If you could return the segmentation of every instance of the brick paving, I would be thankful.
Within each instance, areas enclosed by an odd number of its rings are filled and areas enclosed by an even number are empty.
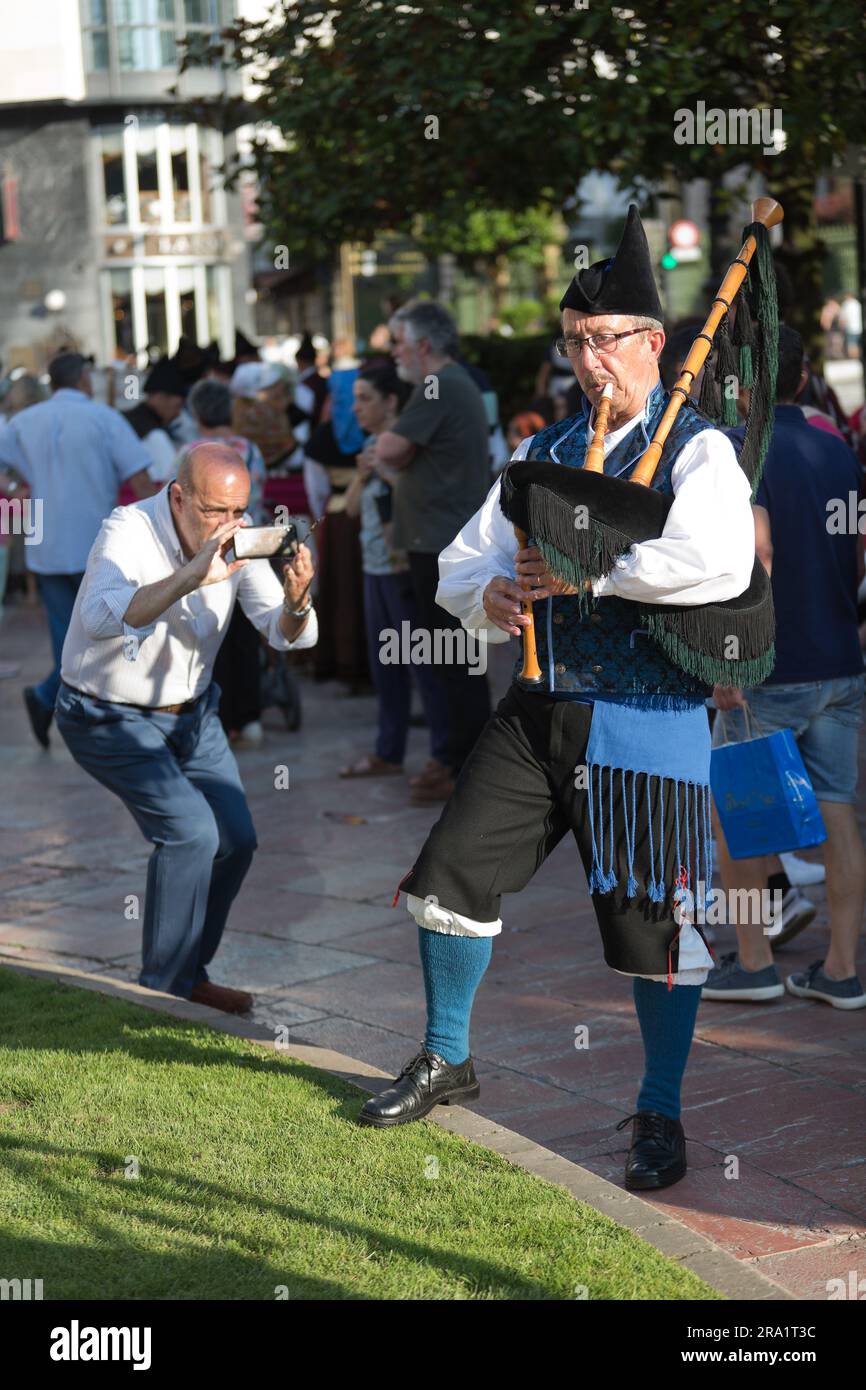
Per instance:
[[[415,923],[390,901],[439,809],[410,807],[403,779],[345,782],[335,775],[340,765],[372,746],[375,701],[304,679],[304,726],[290,735],[275,710],[266,712],[266,746],[239,758],[261,844],[211,973],[215,979],[256,993],[255,1021],[288,1031],[290,1041],[326,1047],[395,1073],[424,1035],[424,1000]],[[702,1002],[683,1094],[683,1119],[689,1142],[689,1175],[650,1202],[805,1300],[827,1298],[827,1281],[861,1269],[866,1249],[866,1010],[847,1013],[787,996],[766,1006]],[[562,844],[523,894],[505,903],[504,925],[473,1011],[473,1049],[483,1094],[471,1108],[619,1185],[630,1131],[615,1132],[615,1123],[633,1110],[643,1053],[628,980],[605,968],[583,875],[570,842]],[[20,677],[0,681],[0,896],[0,959],[53,961],[127,980],[138,977],[140,922],[128,919],[134,895],[143,900],[147,847],[125,809],[77,768],[56,733],[47,754],[33,742],[21,701],[21,686],[43,676],[49,659],[42,612],[13,601],[0,628],[0,660],[21,662]],[[777,957],[784,975],[823,955],[828,937],[824,889],[805,889],[820,907],[814,923]],[[425,729],[412,730],[408,771],[419,769],[427,757]],[[510,657],[499,647],[492,651],[494,685],[500,692],[507,681]],[[290,789],[274,789],[276,765],[290,767]],[[734,947],[733,929],[718,928],[717,952]],[[573,1045],[578,1025],[588,1027],[588,1048]]]

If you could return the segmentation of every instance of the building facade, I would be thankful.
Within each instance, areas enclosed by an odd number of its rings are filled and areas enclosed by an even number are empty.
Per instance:
[[[234,0],[43,0],[7,15],[0,67],[0,176],[2,180],[2,238],[0,242],[0,357],[4,371],[19,365],[39,371],[59,344],[72,343],[104,364],[135,355],[139,361],[174,351],[182,334],[203,344],[216,339],[224,356],[233,356],[235,326],[247,329],[248,252],[239,197],[223,187],[220,170],[234,152],[234,136],[185,115],[191,104],[206,113],[208,101],[241,94],[241,78],[208,65],[204,51],[212,36],[235,17]],[[193,57],[193,66],[178,72],[184,44]]]

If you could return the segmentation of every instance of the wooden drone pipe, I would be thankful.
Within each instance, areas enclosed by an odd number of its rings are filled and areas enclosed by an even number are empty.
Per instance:
[[[604,440],[607,430],[612,403],[613,389],[613,383],[608,382],[604,388],[601,400],[597,409],[596,425],[592,441],[587,451],[583,467],[588,471],[604,472]]]
[[[522,637],[523,645],[523,664],[519,680],[535,684],[542,683],[542,672],[538,661],[533,609],[532,601],[528,601],[521,604],[523,614],[529,617],[530,621],[523,629]],[[526,549],[529,540],[524,532],[515,526],[514,530],[518,543],[519,549]]]
[[[604,441],[612,405],[613,383],[606,383],[601,400],[597,409],[596,424],[592,441],[587,451],[583,467],[589,471],[604,472]],[[542,672],[538,663],[533,605],[531,601],[522,603],[522,612],[531,620],[523,629],[523,665],[520,676],[522,681],[536,684],[542,682]],[[515,533],[520,550],[528,545],[526,534],[515,526]]]
[[[676,385],[672,388],[670,400],[649,446],[637,465],[630,481],[647,487],[651,484],[670,430],[684,401],[690,394],[694,380],[706,360],[712,346],[712,340],[723,317],[728,311],[741,286],[757,246],[755,238],[750,235],[727,271],[705,324],[693,344]],[[769,229],[782,221],[784,215],[782,207],[773,198],[763,197],[752,203],[752,219]]]

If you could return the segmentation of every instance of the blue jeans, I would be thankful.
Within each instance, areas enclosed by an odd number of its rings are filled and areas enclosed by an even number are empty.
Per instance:
[[[401,634],[403,620],[409,620],[413,631],[421,626],[420,612],[417,606],[409,572],[374,576],[364,572],[364,606],[370,670],[379,700],[379,723],[376,754],[385,761],[397,764],[404,762],[410,715],[412,677],[417,682],[430,731],[432,757],[446,765],[449,759],[449,724],[447,703],[440,680],[430,666],[420,665],[383,664],[380,659],[382,632],[390,627]]]
[[[188,998],[195,985],[209,979],[206,968],[218,949],[230,908],[247,872],[258,843],[237,767],[218,716],[220,689],[214,682],[189,712],[170,715],[82,695],[62,683],[55,710],[57,727],[78,764],[123,801],[146,838],[155,846],[148,864],[140,984]]]
[[[60,671],[62,651],[76,596],[84,574],[37,574],[35,578],[48,620],[54,667],[51,673],[33,689],[40,702],[50,709],[54,707],[60,685]]]
[[[858,771],[858,731],[862,720],[864,692],[864,673],[810,682],[768,684],[743,690],[743,695],[748,704],[748,723],[741,707],[719,712],[713,723],[713,747],[768,735],[786,728],[792,730],[807,773],[818,800],[843,803],[855,803]]]

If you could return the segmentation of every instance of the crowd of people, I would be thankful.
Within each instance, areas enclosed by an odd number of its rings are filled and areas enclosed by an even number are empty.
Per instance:
[[[318,563],[314,587],[320,626],[318,643],[306,660],[315,679],[341,681],[349,693],[378,692],[381,724],[375,748],[363,750],[341,774],[349,778],[402,772],[414,680],[430,732],[430,759],[408,789],[413,802],[444,799],[490,708],[486,679],[470,679],[465,661],[438,669],[380,662],[380,630],[459,625],[435,606],[436,556],[479,502],[509,455],[487,374],[461,357],[454,320],[435,302],[396,311],[391,327],[371,338],[371,351],[363,361],[340,339],[324,355],[306,333],[296,350],[294,368],[268,360],[239,332],[234,361],[222,361],[215,344],[204,350],[183,338],[175,355],[157,360],[144,374],[110,372],[109,404],[96,400],[93,365],[78,352],[59,352],[49,365],[47,386],[19,372],[3,396],[0,426],[0,495],[8,501],[39,498],[48,529],[37,546],[7,527],[0,539],[0,605],[9,573],[46,608],[54,663],[45,679],[23,691],[33,733],[48,747],[65,634],[90,548],[102,522],[115,505],[129,505],[168,485],[189,450],[205,440],[222,440],[238,451],[250,475],[249,515],[254,525],[289,515],[300,519]],[[271,680],[275,661],[238,607],[216,661],[223,723],[236,751],[261,746],[263,701],[270,696],[299,705],[293,670],[283,664]],[[442,388],[431,438],[431,405],[413,413],[412,393],[434,371]],[[6,663],[0,674],[15,675],[14,665]]]
[[[151,367],[126,412],[94,400],[89,363],[79,352],[61,352],[49,363],[50,396],[21,378],[0,425],[0,478],[5,520],[31,501],[23,551],[48,619],[53,669],[22,692],[34,738],[48,748],[53,721],[78,765],[123,801],[150,844],[140,983],[240,1014],[253,1005],[249,993],[212,982],[207,973],[257,843],[234,753],[260,745],[267,670],[274,663],[311,662],[311,677],[376,691],[377,737],[338,771],[342,779],[403,777],[415,685],[429,736],[429,761],[407,784],[411,804],[445,803],[442,816],[400,887],[417,922],[428,1007],[424,1046],[382,1095],[362,1108],[360,1122],[383,1126],[417,1119],[440,1101],[478,1095],[468,1036],[472,999],[489,961],[502,892],[519,892],[570,826],[579,844],[609,966],[632,978],[646,1058],[625,1185],[656,1188],[680,1180],[686,1167],[679,1094],[700,999],[764,1004],[786,992],[848,1010],[866,1007],[856,957],[866,899],[866,851],[857,821],[858,735],[863,713],[863,537],[859,524],[831,527],[827,518],[839,500],[864,499],[861,415],[848,421],[785,321],[778,327],[776,397],[756,406],[771,427],[770,446],[754,505],[738,458],[743,428],[713,429],[701,411],[678,413],[658,485],[678,503],[679,532],[638,545],[600,581],[609,601],[588,615],[531,541],[518,549],[496,478],[509,458],[583,465],[591,441],[608,473],[633,469],[661,418],[700,324],[680,323],[666,338],[644,232],[632,208],[616,258],[575,277],[562,301],[563,333],[540,365],[534,391],[500,430],[494,392],[485,374],[462,358],[454,318],[433,300],[397,307],[375,354],[361,362],[344,343],[323,363],[308,335],[298,349],[295,373],[264,359],[241,337],[231,365],[189,343]],[[688,874],[688,785],[694,786],[694,873],[710,850],[709,745],[749,740],[747,709],[763,734],[792,729],[823,818],[830,943],[820,959],[782,982],[773,951],[803,930],[816,910],[799,886],[815,868],[792,855],[732,859],[715,805],[711,814],[723,890],[782,894],[770,931],[736,918],[736,949],[714,959],[711,928],[651,914],[680,865],[679,782],[684,778]],[[710,604],[743,593],[756,556],[770,575],[776,618],[774,671],[759,687],[710,686],[650,642],[635,647],[635,602]],[[547,614],[537,633],[542,676],[533,695],[514,682],[492,718],[489,685],[466,634],[501,642],[525,631],[527,587]],[[609,862],[596,841],[592,790],[573,791],[578,764],[632,770],[631,819],[610,780]],[[236,537],[245,525],[304,518],[306,542],[271,562],[246,559]],[[422,659],[393,654],[392,636],[430,639]],[[662,881],[656,882],[651,786],[657,785]],[[651,907],[616,903],[610,889],[637,893],[642,875]],[[644,777],[647,823],[636,836],[635,779]],[[750,421],[757,388],[740,388],[737,411]],[[606,438],[598,419],[604,392],[613,415]],[[15,527],[4,525],[2,586]],[[676,845],[667,846],[662,826],[676,812]],[[709,373],[692,385],[708,403],[713,390]]]
[[[41,541],[27,544],[7,526],[0,536],[0,605],[14,547],[23,557],[46,614],[54,664],[43,680],[22,691],[34,737],[47,748],[60,683],[63,646],[92,545],[113,508],[153,496],[177,478],[185,462],[204,443],[224,445],[241,461],[249,479],[247,513],[253,524],[268,524],[276,515],[302,517],[313,557],[318,641],[285,664],[282,682],[294,685],[293,665],[305,662],[314,680],[337,679],[353,693],[376,691],[379,722],[373,746],[360,748],[339,774],[343,779],[402,776],[410,724],[424,722],[429,738],[428,762],[406,785],[411,803],[445,802],[491,711],[488,682],[456,640],[445,662],[383,660],[383,633],[461,631],[464,625],[436,602],[440,555],[482,504],[505,461],[528,439],[576,411],[581,392],[563,343],[552,344],[523,403],[499,429],[495,392],[484,373],[463,359],[453,317],[434,301],[419,301],[395,310],[376,354],[360,360],[346,342],[324,355],[305,334],[293,370],[269,361],[240,333],[232,363],[183,339],[175,355],[152,365],[125,410],[94,401],[90,364],[79,352],[60,352],[49,365],[49,393],[32,377],[20,373],[5,392],[0,430],[0,497],[41,500]],[[852,682],[855,670],[834,671],[840,659],[859,670],[864,633],[862,544],[853,539],[844,565],[835,551],[815,556],[805,594],[802,568],[786,552],[790,488],[772,485],[784,465],[774,447],[755,513],[759,550],[775,554],[774,584],[784,682],[815,685],[809,710],[798,713],[811,729],[830,682]],[[778,429],[808,475],[823,479],[811,500],[818,513],[835,487],[861,488],[862,412],[846,420],[833,393],[784,329]],[[269,650],[257,627],[237,603],[214,661],[221,723],[236,753],[263,743],[262,704],[273,685],[267,673],[287,657]],[[855,764],[847,764],[838,812],[830,812],[830,897],[856,880],[859,838],[851,807]],[[771,864],[771,886],[784,892],[785,936],[807,925],[815,909],[798,889],[816,870],[789,857]],[[663,385],[674,385],[699,324],[685,320],[669,332],[659,364]],[[830,959],[850,975],[856,931],[844,904],[832,913],[840,942]],[[744,939],[738,956],[707,989],[747,990],[741,969],[759,957]],[[767,726],[782,692],[767,687],[757,694]],[[762,940],[762,988],[781,989]],[[749,877],[748,867],[723,858],[722,872],[732,883]],[[803,611],[821,614],[814,643],[803,640]],[[845,764],[835,750],[828,755],[837,771]],[[0,676],[13,677],[17,668],[5,662]],[[748,412],[748,392],[741,393],[740,412]],[[798,726],[787,705],[780,716]],[[413,688],[421,707],[413,718]]]

